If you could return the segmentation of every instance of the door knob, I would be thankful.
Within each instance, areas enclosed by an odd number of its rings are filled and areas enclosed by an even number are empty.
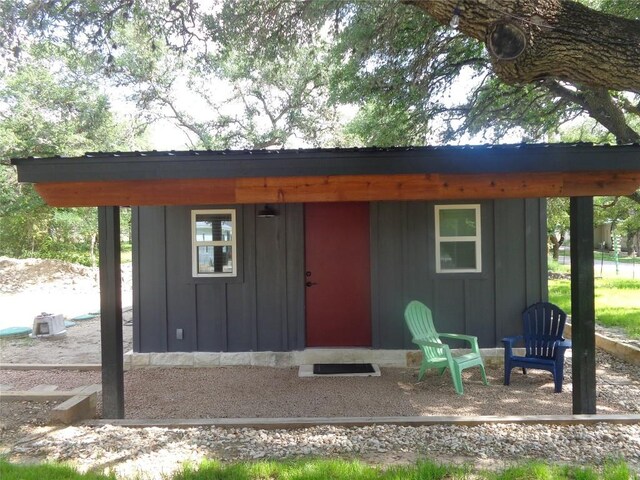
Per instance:
[[[310,287],[314,285],[317,285],[317,282],[315,282],[307,281],[305,284],[306,287]]]

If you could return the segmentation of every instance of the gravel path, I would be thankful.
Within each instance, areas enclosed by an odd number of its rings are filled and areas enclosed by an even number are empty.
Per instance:
[[[422,457],[445,462],[469,462],[489,469],[528,459],[597,465],[611,459],[623,458],[640,474],[640,424],[622,425],[603,423],[589,426],[521,425],[438,426],[408,427],[398,426],[346,427],[324,426],[295,430],[224,429],[213,427],[189,428],[132,428],[112,426],[74,426],[63,428],[42,425],[29,429],[27,438],[13,442],[8,455],[13,461],[56,460],[73,462],[82,470],[114,470],[121,478],[159,478],[178,469],[185,461],[194,462],[212,458],[228,461],[310,456],[356,458],[376,464],[412,463]],[[511,388],[502,386],[500,380],[501,369],[489,369],[490,387],[485,387],[473,372],[465,372],[465,396],[455,395],[447,377],[432,376],[416,384],[416,371],[409,369],[383,369],[383,376],[348,380],[349,389],[339,385],[346,379],[299,379],[288,369],[269,369],[254,367],[203,369],[158,369],[127,372],[125,382],[127,417],[132,418],[265,417],[331,415],[442,415],[545,414],[570,413],[571,409],[570,361],[563,394],[552,394],[552,381],[545,372],[515,375]],[[598,351],[598,406],[601,413],[640,413],[640,369]],[[24,372],[2,371],[3,381],[13,382],[18,389],[41,383],[51,383],[67,388],[99,381],[99,372]]]
[[[378,426],[351,428],[325,426],[296,430],[273,430],[202,428],[144,428],[138,429],[108,426],[94,428],[82,426],[55,431],[41,438],[14,447],[14,455],[73,462],[82,470],[102,471],[111,468],[122,478],[159,478],[176,470],[185,460],[196,464],[203,459],[217,458],[223,461],[294,458],[302,456],[356,458],[377,464],[406,463],[422,458],[451,462],[465,462],[492,468],[529,459],[540,459],[562,463],[599,465],[608,460],[623,458],[640,473],[640,425],[622,425],[562,426],[505,424],[487,425],[473,427],[435,426],[416,427]]]
[[[434,415],[447,416],[571,414],[572,410],[571,363],[568,359],[563,393],[554,395],[552,377],[548,372],[532,370],[525,376],[519,371],[513,371],[511,387],[502,386],[503,367],[487,367],[488,386],[483,385],[477,368],[463,371],[464,395],[456,395],[449,375],[438,376],[435,371],[428,372],[422,382],[417,382],[416,368],[383,368],[381,377],[299,378],[295,368],[277,368],[242,366],[206,368],[171,368],[139,369],[125,372],[125,417],[134,419],[319,417],[344,416],[419,416]],[[603,352],[598,352],[598,413],[640,413],[640,373],[638,368],[622,362]],[[5,370],[0,372],[1,382],[5,389],[26,390],[41,384],[58,385],[60,390],[101,382],[100,372],[46,371]]]

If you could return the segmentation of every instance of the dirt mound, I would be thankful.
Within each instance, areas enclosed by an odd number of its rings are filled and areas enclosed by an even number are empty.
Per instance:
[[[26,290],[35,285],[46,283],[57,283],[74,284],[80,281],[96,281],[99,269],[62,261],[49,259],[17,259],[5,257],[0,257],[0,293],[16,293]]]

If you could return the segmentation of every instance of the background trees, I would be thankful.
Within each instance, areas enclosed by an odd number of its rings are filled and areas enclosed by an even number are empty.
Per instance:
[[[107,97],[99,92],[91,82],[69,70],[61,59],[51,69],[52,56],[41,57],[37,54],[28,64],[18,66],[10,73],[3,77],[0,89],[0,158],[4,161],[0,166],[0,255],[54,257],[91,264],[97,235],[96,209],[79,208],[57,209],[47,207],[31,186],[18,184],[15,171],[6,161],[13,157],[67,155],[78,155],[87,151],[116,150],[133,147],[133,130],[114,120]]]
[[[521,0],[442,0],[434,1],[412,0],[220,0],[200,5],[192,0],[161,2],[129,0],[39,2],[35,0],[9,3],[0,11],[5,59],[10,65],[27,44],[45,39],[81,52],[121,85],[137,84],[139,106],[149,106],[154,99],[165,105],[176,83],[165,80],[177,70],[156,69],[162,62],[148,62],[150,57],[161,55],[180,57],[180,68],[198,78],[183,86],[203,93],[205,73],[234,85],[239,106],[249,118],[264,107],[261,99],[243,106],[248,91],[275,92],[285,86],[289,93],[306,91],[291,68],[305,63],[323,74],[314,79],[313,99],[299,96],[298,111],[307,108],[299,123],[316,115],[325,120],[328,106],[353,105],[360,112],[348,128],[349,143],[393,145],[458,141],[480,133],[486,141],[499,141],[511,132],[510,140],[544,141],[563,124],[587,114],[611,134],[610,139],[621,143],[639,141],[640,74],[637,68],[640,37],[639,4],[616,0]],[[220,134],[223,143],[248,130],[222,109],[211,108],[212,117],[200,119],[182,108],[168,114],[200,138],[206,129],[209,143]],[[510,61],[491,42],[499,42],[511,27],[513,44],[523,41],[523,50]],[[283,128],[310,134],[309,129],[294,122],[277,126],[281,138]],[[287,86],[275,78],[276,72],[291,72]],[[269,106],[270,111],[283,99],[274,93]],[[255,138],[255,128],[248,143],[259,145],[266,139]],[[456,30],[448,25],[455,14],[459,20]],[[215,98],[214,107],[219,107],[221,99]],[[212,99],[210,87],[205,98]],[[215,90],[217,83],[206,81]]]
[[[640,3],[621,0],[456,0],[220,0],[199,4],[193,0],[95,0],[43,2],[39,0],[0,1],[0,61],[6,73],[2,80],[2,157],[82,153],[87,150],[133,149],[143,127],[164,118],[186,133],[174,148],[257,148],[311,146],[392,146],[444,143],[581,140],[597,134],[597,141],[624,143],[640,141]],[[12,252],[34,250],[42,238],[61,236],[71,216],[60,217],[57,229],[44,228],[37,211],[37,196],[20,206],[17,187],[10,171],[2,172],[2,194],[17,211],[29,211],[34,225],[4,226],[3,231],[29,231],[29,241]],[[115,118],[106,94],[125,105],[136,118],[134,126],[124,127]],[[35,58],[40,72],[27,70]],[[17,77],[33,80],[21,87]],[[1,207],[3,219],[9,216],[8,207]],[[574,136],[563,136],[569,124]]]

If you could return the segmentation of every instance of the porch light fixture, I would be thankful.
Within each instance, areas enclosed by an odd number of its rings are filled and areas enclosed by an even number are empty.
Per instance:
[[[273,208],[267,204],[265,204],[264,208],[258,211],[257,217],[260,218],[272,218],[278,215],[278,212]]]

